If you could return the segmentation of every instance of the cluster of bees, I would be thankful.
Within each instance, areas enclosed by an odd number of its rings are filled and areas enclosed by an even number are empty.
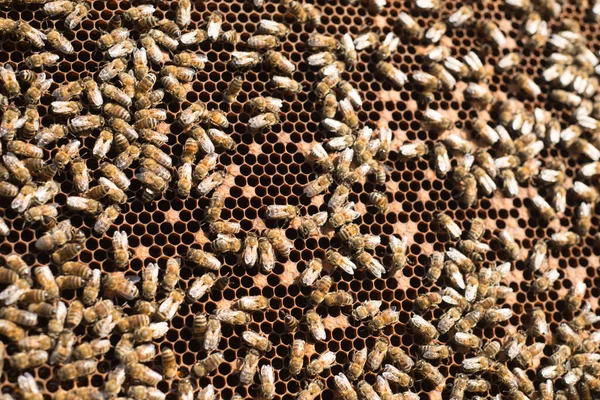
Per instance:
[[[600,110],[596,101],[600,63],[575,20],[564,20],[554,33],[549,21],[559,16],[562,5],[555,1],[506,0],[506,7],[525,16],[523,40],[528,48],[548,48],[551,52],[541,78],[550,87],[548,98],[573,112],[567,127],[543,108],[529,109],[518,99],[499,100],[486,84],[493,73],[514,73],[515,96],[526,101],[539,99],[543,91],[535,79],[520,71],[521,53],[507,52],[493,68],[485,63],[485,54],[473,50],[457,59],[443,39],[448,30],[473,27],[487,45],[503,50],[508,40],[493,20],[475,20],[473,6],[465,5],[424,29],[408,12],[399,13],[396,27],[382,38],[368,29],[355,36],[320,34],[321,13],[314,5],[292,0],[283,3],[295,22],[315,28],[306,41],[308,65],[319,70],[311,90],[322,108],[321,127],[329,134],[324,143],[314,143],[309,153],[317,175],[302,191],[307,198],[328,195],[327,211],[302,216],[298,206],[268,205],[264,217],[282,222],[286,228],[243,233],[239,223],[220,219],[228,191],[224,169],[219,169],[219,152],[236,150],[227,114],[198,102],[187,105],[171,122],[163,106],[168,101],[184,102],[197,74],[209,60],[195,50],[202,42],[221,43],[246,49],[231,52],[231,67],[236,74],[223,93],[223,102],[235,103],[244,86],[244,72],[262,67],[271,72],[268,88],[274,94],[248,100],[248,134],[264,133],[280,122],[284,102],[277,94],[294,95],[306,88],[292,77],[298,68],[280,49],[290,27],[269,19],[261,20],[255,33],[242,43],[239,31],[225,30],[221,11],[210,12],[201,28],[191,29],[192,2],[178,1],[175,21],[155,17],[155,5],[136,5],[112,17],[95,44],[106,60],[96,75],[57,86],[45,69],[60,65],[61,56],[75,53],[72,44],[58,29],[40,30],[23,21],[0,18],[0,33],[27,42],[34,51],[18,71],[8,63],[0,68],[2,94],[0,196],[9,201],[11,211],[40,232],[35,250],[48,253],[52,264],[31,266],[18,254],[6,255],[0,271],[0,334],[8,341],[0,343],[0,371],[6,362],[17,375],[18,397],[26,399],[45,398],[30,370],[48,364],[56,367],[56,380],[66,384],[96,373],[100,361],[112,349],[116,360],[101,388],[91,386],[57,390],[54,399],[166,399],[157,383],[177,379],[177,398],[207,400],[219,396],[212,384],[200,388],[196,379],[210,376],[226,361],[221,344],[223,325],[248,326],[253,314],[270,308],[264,295],[236,298],[230,308],[195,314],[191,331],[204,352],[191,367],[191,377],[183,376],[178,356],[168,344],[158,349],[182,303],[201,302],[212,291],[226,289],[229,278],[220,275],[222,253],[237,253],[243,266],[271,273],[279,258],[287,259],[295,246],[285,234],[296,218],[300,238],[320,237],[324,229],[333,230],[343,244],[340,249],[327,249],[325,259],[307,260],[296,284],[310,288],[309,307],[300,321],[288,313],[282,319],[292,337],[287,368],[292,376],[306,378],[297,399],[314,400],[327,388],[321,377],[337,363],[335,352],[326,351],[307,360],[307,341],[325,342],[327,334],[321,310],[338,306],[376,337],[373,347],[354,350],[348,365],[333,377],[333,388],[345,400],[414,400],[420,397],[410,389],[418,378],[448,392],[452,400],[483,398],[496,381],[505,397],[516,399],[592,399],[600,390],[600,335],[590,330],[600,319],[585,301],[586,283],[576,281],[565,300],[572,317],[551,332],[544,309],[530,309],[530,324],[503,340],[483,340],[474,332],[481,327],[510,322],[514,311],[498,304],[511,295],[510,271],[524,253],[507,229],[493,235],[503,262],[496,264],[484,261],[492,248],[483,237],[487,224],[481,219],[472,220],[466,233],[447,213],[437,213],[434,225],[447,236],[446,250],[432,253],[425,280],[445,288],[418,296],[406,327],[418,340],[418,355],[409,355],[385,336],[386,328],[400,323],[400,311],[375,299],[357,303],[349,291],[332,290],[335,283],[326,266],[352,276],[360,268],[376,279],[403,269],[409,261],[408,238],[388,235],[389,261],[380,261],[374,254],[383,238],[360,232],[360,213],[348,199],[354,183],[370,179],[383,188],[389,176],[388,154],[395,152],[400,162],[431,157],[438,177],[451,180],[464,206],[474,208],[481,196],[519,197],[522,185],[537,185],[539,193],[526,202],[533,215],[550,224],[564,213],[568,203],[577,205],[572,226],[535,243],[526,262],[534,277],[530,285],[535,293],[546,292],[560,277],[560,272],[548,264],[549,251],[571,248],[589,234],[598,193],[594,185],[600,172]],[[122,205],[130,201],[132,176],[142,184],[141,200],[152,203],[170,189],[182,197],[211,197],[205,215],[213,252],[191,246],[185,255],[145,265],[139,277],[93,269],[77,259],[85,247],[87,231],[73,226],[67,216],[80,212],[94,217],[93,235],[106,235],[119,217]],[[420,141],[393,147],[394,132],[383,125],[374,130],[357,117],[362,104],[361,93],[343,76],[359,62],[359,52],[373,52],[377,75],[398,90],[410,83],[419,94],[421,126],[439,137],[432,146]],[[264,399],[276,398],[276,370],[262,358],[274,348],[267,334],[248,329],[240,335],[247,350],[239,363],[239,385],[252,386],[258,374],[258,391]],[[465,83],[464,98],[483,116],[467,123],[468,133],[456,130],[454,121],[430,104],[439,92],[456,92],[459,83]],[[48,18],[62,18],[64,28],[74,30],[90,11],[89,3],[59,0],[41,3]],[[392,59],[405,38],[428,46],[422,70],[406,74]],[[113,231],[111,263],[122,272],[132,261],[126,232]],[[541,155],[555,146],[585,160],[574,180],[568,179],[564,163]],[[171,140],[171,124],[177,124],[185,140],[181,154],[173,157],[162,149]],[[81,138],[94,137],[90,156],[99,161],[98,179],[94,180],[81,150]],[[50,112],[65,123],[43,126],[38,110],[42,97],[51,96]],[[446,377],[437,366],[457,353],[462,354],[461,373]],[[386,192],[369,192],[370,212],[387,213],[389,206]],[[65,205],[51,202],[61,189],[56,179],[66,174],[73,183]],[[204,271],[184,288],[179,274],[183,265]],[[440,0],[417,0],[414,6],[425,12],[440,9]],[[380,13],[387,5],[386,0],[369,0],[369,10]],[[0,218],[0,235],[9,236],[12,229]],[[62,293],[76,290],[78,297],[65,302]],[[547,345],[553,348],[548,360],[539,364]],[[294,335],[302,326],[310,333],[303,339]],[[79,337],[75,332],[83,326],[92,337]],[[436,322],[429,316],[440,307],[443,312]],[[590,15],[600,14],[600,6],[592,5]],[[160,374],[151,366],[160,358]],[[378,374],[371,381],[364,371]],[[536,380],[526,371],[536,369]]]

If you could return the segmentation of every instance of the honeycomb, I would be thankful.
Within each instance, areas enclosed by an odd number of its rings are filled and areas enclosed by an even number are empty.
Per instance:
[[[326,250],[344,247],[333,231],[322,230],[317,237],[300,238],[296,222],[289,225],[264,217],[267,205],[296,205],[304,216],[327,210],[329,195],[306,198],[302,189],[317,176],[309,155],[311,145],[328,138],[321,126],[321,106],[311,90],[319,72],[308,64],[307,40],[314,31],[338,37],[348,33],[354,37],[369,29],[377,33],[381,41],[388,32],[397,32],[401,41],[389,60],[405,74],[422,70],[428,52],[424,42],[402,36],[396,22],[401,11],[409,13],[423,29],[455,12],[463,3],[454,0],[441,2],[439,9],[429,11],[416,9],[413,1],[391,1],[377,14],[366,3],[318,0],[313,5],[322,12],[321,25],[297,24],[285,5],[267,2],[259,9],[247,1],[206,1],[193,3],[189,30],[202,27],[209,14],[218,10],[224,15],[223,27],[241,33],[241,42],[235,45],[204,41],[196,48],[209,59],[204,69],[198,72],[183,102],[165,101],[169,124],[192,103],[199,101],[227,114],[235,150],[219,152],[218,165],[228,173],[225,184],[228,190],[221,219],[241,224],[240,238],[266,228],[281,228],[294,245],[287,261],[279,258],[270,274],[244,267],[236,254],[224,254],[219,275],[229,277],[228,286],[193,303],[184,302],[170,322],[166,336],[154,342],[158,349],[171,348],[177,355],[178,373],[175,379],[160,381],[155,387],[174,399],[181,380],[191,374],[193,364],[207,355],[191,332],[194,314],[229,307],[239,297],[261,295],[270,300],[268,310],[252,313],[252,322],[246,327],[224,325],[219,349],[226,359],[212,375],[192,381],[197,388],[212,384],[223,400],[238,392],[245,399],[259,396],[259,385],[239,386],[239,363],[247,353],[240,336],[247,328],[268,335],[274,349],[261,356],[260,365],[269,364],[275,369],[277,398],[294,398],[304,387],[307,376],[292,377],[288,371],[290,346],[294,338],[308,340],[307,357],[311,360],[328,350],[336,353],[335,364],[321,375],[327,387],[317,398],[330,399],[338,396],[332,377],[344,371],[355,350],[374,347],[378,337],[350,317],[351,307],[317,307],[316,312],[325,320],[326,340],[312,341],[303,322],[298,333],[286,333],[283,317],[287,312],[301,321],[307,310],[312,289],[298,285],[297,278],[312,258],[326,259]],[[363,215],[355,221],[363,234],[382,235],[374,254],[385,263],[389,263],[389,234],[409,237],[408,265],[391,275],[376,279],[360,269],[352,276],[333,269],[333,290],[347,290],[357,302],[381,300],[381,310],[396,308],[400,321],[379,333],[417,360],[422,339],[407,327],[419,295],[445,288],[444,280],[429,284],[425,279],[432,251],[444,251],[451,245],[447,235],[437,227],[435,215],[443,211],[467,231],[473,218],[483,218],[487,228],[482,240],[493,246],[484,256],[485,263],[502,261],[494,238],[498,230],[509,229],[521,248],[520,258],[514,262],[506,283],[514,292],[497,304],[514,312],[509,320],[493,326],[474,328],[473,333],[482,338],[502,341],[530,325],[530,313],[536,306],[544,310],[552,332],[574,316],[566,309],[564,297],[577,281],[587,284],[586,299],[596,311],[600,280],[597,270],[600,250],[594,239],[599,221],[594,206],[591,230],[576,247],[549,251],[549,264],[560,272],[560,277],[547,291],[535,294],[530,288],[534,277],[525,260],[536,241],[571,227],[577,204],[570,199],[564,212],[547,224],[533,208],[531,199],[537,192],[534,185],[521,185],[517,196],[509,199],[496,190],[493,196],[480,196],[472,208],[460,203],[455,182],[436,176],[434,162],[428,157],[404,161],[397,152],[402,142],[425,142],[430,149],[442,134],[423,129],[420,119],[424,111],[422,95],[411,81],[397,89],[377,73],[375,55],[369,51],[361,51],[355,69],[343,72],[341,76],[359,90],[364,102],[358,113],[360,123],[375,128],[387,127],[394,133],[393,147],[385,163],[391,171],[384,186],[370,178],[353,184],[348,198]],[[155,261],[163,272],[168,257],[184,257],[191,246],[211,251],[209,229],[204,219],[210,196],[181,198],[171,189],[152,202],[142,202],[140,181],[132,179],[129,202],[121,206],[122,212],[106,235],[93,235],[94,217],[60,208],[76,228],[81,228],[87,238],[78,260],[107,273],[117,271],[110,249],[113,230],[126,232],[132,254],[125,274],[140,275],[144,266]],[[488,83],[489,90],[500,99],[517,98],[530,112],[537,106],[559,118],[563,129],[571,124],[573,110],[549,98],[550,85],[541,78],[552,50],[527,47],[522,30],[527,15],[497,0],[473,2],[474,20],[494,20],[507,37],[507,45],[501,49],[491,46],[472,24],[448,30],[442,41],[457,58],[476,48],[484,64],[495,67],[501,57],[515,50],[523,57],[511,72],[494,73]],[[230,67],[231,52],[247,50],[244,44],[264,17],[288,24],[290,30],[280,49],[298,68],[291,76],[303,86],[297,95],[283,94],[281,121],[265,133],[250,135],[247,126],[250,116],[242,105],[256,96],[269,94],[270,71],[258,66],[243,74],[244,84],[236,102],[227,105],[222,94],[237,72]],[[17,2],[0,10],[0,17],[24,21],[39,29],[57,28],[72,44],[75,51],[44,71],[58,85],[95,75],[106,63],[96,44],[113,16],[129,10],[135,2],[91,0],[89,13],[77,28],[68,31],[60,18],[46,18],[39,3]],[[1,255],[18,254],[31,266],[51,264],[50,254],[36,250],[34,242],[44,233],[31,227],[10,206],[10,198],[0,202],[10,233],[0,245]],[[99,358],[97,372],[70,382],[57,381],[58,366],[43,365],[29,370],[47,399],[61,389],[89,386],[103,388],[107,375],[117,364],[112,350]],[[455,127],[471,140],[471,122],[488,111],[480,111],[458,91],[435,91],[429,107],[455,120]],[[432,362],[447,379],[443,389],[417,377],[411,390],[423,398],[447,398],[466,354],[457,351],[445,360]],[[565,17],[578,22],[589,47],[596,55],[600,49],[597,23],[589,20],[589,5],[570,1],[564,3],[559,17],[549,20],[549,28],[559,29]],[[9,63],[17,70],[27,69],[23,60],[36,51],[23,42],[6,35],[1,44],[0,63]],[[566,181],[572,183],[585,159],[567,150],[555,147],[543,149],[538,157],[548,163],[551,158],[565,166]],[[169,143],[161,149],[175,159],[181,155],[187,137],[176,123],[170,124]],[[515,89],[515,72],[527,73],[542,89],[542,93],[531,100]],[[99,161],[90,156],[96,137],[81,137],[81,154],[96,181],[100,176]],[[52,201],[63,206],[74,187],[69,173],[56,175],[61,190]],[[45,95],[38,108],[43,126],[65,121],[49,112],[52,96]],[[388,194],[389,212],[376,214],[368,195],[377,189]],[[3,393],[13,393],[20,372],[5,366],[1,381]],[[156,2],[156,18],[174,20],[178,2]],[[180,286],[184,289],[203,272],[186,263],[182,264]],[[82,342],[93,338],[89,327],[81,325],[74,330]],[[445,310],[439,308],[422,314],[426,320],[437,321]],[[81,296],[80,291],[61,291],[61,298],[68,303]],[[546,365],[553,350],[548,341],[538,365]],[[45,160],[57,154],[58,144],[44,147]],[[501,393],[503,388],[493,381],[488,397]],[[124,312],[129,314],[134,302],[118,301]],[[124,171],[131,179],[138,168],[136,161]],[[366,372],[363,379],[374,385],[377,373]],[[147,365],[160,372],[160,356]],[[537,368],[525,371],[538,385]],[[113,347],[121,339],[117,332],[108,337]],[[43,327],[33,327],[29,334],[43,332]],[[450,343],[448,336],[442,334],[440,343]],[[8,345],[9,355],[17,350]],[[489,118],[499,118],[492,110]],[[528,344],[541,339],[528,338]]]

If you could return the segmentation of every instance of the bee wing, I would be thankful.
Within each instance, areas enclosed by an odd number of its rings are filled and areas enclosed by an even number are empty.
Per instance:
[[[263,365],[261,368],[260,373],[261,381],[263,384],[267,383],[271,383],[271,384],[275,382],[275,375],[272,366],[268,365]]]

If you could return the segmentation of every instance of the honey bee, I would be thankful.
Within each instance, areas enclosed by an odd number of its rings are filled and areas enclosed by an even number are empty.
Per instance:
[[[48,336],[44,334],[39,334],[41,335],[28,336],[19,341],[18,344],[19,349],[23,351],[36,350],[50,350],[53,346],[53,340]],[[0,352],[5,357],[5,351],[4,345],[0,345]]]
[[[300,83],[291,78],[283,76],[274,75],[271,79],[270,84],[271,89],[276,91],[280,91],[287,94],[294,94],[298,93],[302,91],[302,87]]]
[[[121,318],[117,323],[119,330],[123,333],[128,333],[150,324],[150,317],[146,315],[142,314],[137,314],[130,316]]]
[[[16,25],[16,34],[22,39],[26,41],[30,44],[36,48],[40,49],[44,47],[44,43],[47,38],[45,34],[37,29],[33,28],[30,24],[25,21],[18,21]]]
[[[277,36],[269,35],[264,35],[258,34],[248,38],[247,43],[248,47],[253,50],[272,50],[280,45],[280,41]],[[268,57],[267,53],[263,59],[269,64],[271,63],[265,59]],[[271,56],[274,53],[270,52]],[[310,43],[310,37],[309,40]]]
[[[292,345],[290,355],[290,364],[289,369],[291,374],[294,376],[298,375],[301,371],[303,367],[304,359],[306,348],[306,344],[304,340],[299,339],[295,339]]]
[[[316,281],[313,286],[313,290],[310,295],[311,301],[315,306],[321,304],[327,295],[333,283],[333,279],[327,275]]]
[[[31,327],[37,325],[38,321],[38,315],[35,313],[29,311],[18,309],[14,307],[7,307],[0,309],[0,318],[13,322],[21,326],[27,327]]]
[[[218,187],[224,182],[225,178],[225,171],[217,171],[209,175],[204,179],[197,185],[196,190],[201,196],[207,195]]]
[[[125,367],[131,378],[138,380],[145,384],[150,385],[154,385],[163,379],[162,375],[158,373],[150,368],[142,364],[137,363]]]
[[[93,374],[97,367],[97,360],[79,360],[68,364],[64,364],[58,371],[58,377],[60,381],[71,381],[83,376],[89,375]]]
[[[208,18],[206,32],[207,30],[207,35],[208,39],[212,42],[216,42],[220,35],[221,34],[223,18],[223,14],[218,11],[213,11]]]
[[[364,251],[356,256],[356,260],[359,266],[366,269],[377,278],[381,278],[383,274],[386,271],[383,265],[370,254]]]
[[[412,386],[414,380],[406,373],[401,371],[397,368],[390,364],[386,364],[384,368],[382,375],[385,379],[396,384],[401,387],[405,387],[406,388]]]
[[[326,335],[325,328],[322,321],[321,317],[317,314],[315,310],[309,310],[305,316],[306,322],[309,330],[313,338],[318,341],[322,341],[326,339]]]
[[[280,111],[283,104],[281,99],[270,97],[256,97],[248,101],[247,105],[250,110],[254,113],[263,113],[266,111],[274,113],[278,113]]]
[[[306,196],[310,198],[321,194],[328,189],[332,182],[330,175],[319,175],[316,179],[312,181],[305,187],[303,191]]]
[[[15,198],[13,201],[16,207],[13,208],[20,208],[15,201],[20,202],[21,200],[20,192],[18,187],[14,185],[7,182],[1,182],[0,185],[0,194],[2,197],[6,197]]]
[[[397,68],[392,64],[386,61],[379,61],[376,67],[377,72],[385,78],[391,81],[395,87],[400,88],[408,81],[408,77],[402,71]]]
[[[325,369],[330,369],[335,361],[335,353],[331,352],[332,351],[327,351],[314,360],[309,363],[307,367],[307,374],[312,377],[321,374]]]
[[[299,231],[300,235],[305,238],[316,236],[318,236],[320,227],[324,226],[327,221],[327,212],[320,212],[312,216],[309,216],[303,219]]]
[[[263,296],[244,296],[239,299],[234,303],[234,307],[242,311],[257,311],[262,310],[268,307],[268,300]]]
[[[235,236],[219,233],[216,239],[213,240],[211,245],[214,252],[217,253],[235,253],[239,252],[242,247],[242,242],[237,238]]]
[[[391,309],[387,309],[377,314],[373,318],[369,323],[368,327],[371,332],[379,331],[390,325],[397,323],[399,320],[399,312],[393,308]]]
[[[8,339],[12,342],[18,342],[25,338],[25,331],[20,327],[14,323],[10,321],[6,320],[0,320],[0,334]]]
[[[342,290],[338,290],[338,291],[326,294],[323,300],[326,306],[331,307],[335,306],[340,307],[352,305],[353,302],[353,298],[351,294],[347,292]]]
[[[253,331],[246,331],[242,333],[242,338],[246,345],[259,351],[264,352],[269,352],[272,348],[272,344],[266,336],[260,334]]]
[[[103,284],[106,290],[113,293],[117,296],[123,298],[127,300],[132,300],[139,296],[139,291],[132,281],[130,281],[127,277],[117,274],[113,274],[104,278]]]
[[[434,340],[439,336],[439,334],[435,327],[430,323],[418,315],[412,315],[409,321],[408,325],[417,333],[429,341]]]
[[[198,313],[194,315],[192,328],[193,337],[198,338],[202,338],[207,330],[208,320],[205,314],[201,313]]]
[[[120,214],[120,210],[118,207],[113,205],[108,207],[98,216],[94,225],[94,232],[100,235],[104,234],[110,227],[118,217]]]
[[[231,53],[232,59],[231,63],[235,69],[244,71],[251,69],[261,63],[262,57],[260,53],[256,52],[235,51]]]
[[[185,298],[185,293],[180,290],[175,290],[170,292],[168,296],[159,306],[156,313],[155,318],[163,321],[167,320],[167,321],[171,320],[183,302]]]
[[[219,281],[215,275],[211,273],[208,273],[192,282],[188,290],[187,294],[188,300],[192,301],[196,301],[200,299],[210,290],[217,285]]]
[[[250,349],[246,355],[244,359],[240,368],[240,384],[245,385],[250,385],[254,381],[254,377],[256,373],[258,365],[260,354],[254,349]]]
[[[73,290],[78,289],[84,286],[86,281],[85,279],[79,276],[58,276],[56,279],[56,283],[61,290]]]
[[[350,382],[344,373],[340,373],[334,377],[334,382],[336,389],[339,393],[342,398],[346,400],[357,400],[358,396],[355,390]]]
[[[127,391],[127,395],[136,400],[150,399],[155,400],[163,400],[165,396],[163,392],[156,388],[152,387],[145,386],[139,385],[134,385],[129,387]]]
[[[366,365],[370,371],[375,371],[380,368],[387,351],[389,347],[388,341],[386,338],[380,337],[375,343],[374,347],[371,350],[368,356]]]
[[[369,201],[377,208],[378,212],[382,213],[386,213],[389,207],[387,196],[383,193],[375,191],[369,194]]]
[[[217,350],[219,344],[221,340],[221,321],[213,316],[211,316],[208,320],[204,336],[203,347],[208,352]]]
[[[285,327],[287,332],[292,333],[293,333],[298,330],[299,323],[298,319],[293,316],[290,314],[285,314],[284,317],[284,321]]]
[[[9,363],[13,369],[20,370],[39,367],[47,361],[48,357],[48,353],[44,350],[33,350],[26,352],[20,352],[13,355],[9,357]]]

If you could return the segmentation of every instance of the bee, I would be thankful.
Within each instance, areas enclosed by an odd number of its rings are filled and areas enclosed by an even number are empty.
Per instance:
[[[373,319],[369,322],[368,327],[371,332],[379,331],[390,325],[397,323],[399,320],[399,312],[392,308],[378,313]]]
[[[587,287],[584,282],[577,282],[569,291],[567,294],[567,308],[572,312],[574,312],[580,308],[586,293]]]
[[[439,336],[439,334],[435,327],[430,323],[418,315],[412,315],[409,321],[408,325],[417,333],[429,341],[434,340]]]
[[[127,395],[132,398],[138,400],[146,399],[161,400],[164,398],[164,393],[157,388],[139,385],[135,385],[129,387],[127,391]]]
[[[327,66],[335,62],[336,58],[331,52],[327,51],[323,51],[310,55],[307,60],[310,66],[322,67]]]
[[[216,239],[213,240],[212,244],[212,248],[215,253],[226,253],[230,252],[233,253],[237,253],[242,247],[242,242],[237,238],[235,236],[219,233]]]
[[[519,257],[520,249],[519,245],[515,241],[512,236],[508,231],[504,230],[498,233],[498,239],[502,245],[507,254],[511,260],[515,260]]]
[[[362,268],[365,268],[372,274],[377,278],[381,278],[381,277],[386,270],[383,265],[370,254],[364,251],[355,257],[357,262]]]
[[[259,34],[265,34],[277,36],[281,38],[286,37],[289,30],[285,24],[276,22],[272,20],[262,19],[259,23],[257,30]]]
[[[249,119],[248,124],[250,131],[255,132],[264,131],[268,129],[273,128],[271,127],[279,122],[279,117],[277,114],[268,112],[269,113],[260,114]]]
[[[208,273],[192,282],[188,290],[187,296],[189,301],[196,301],[200,299],[210,290],[214,287],[217,287],[221,285],[221,279],[217,279],[215,275],[211,273]]]
[[[117,206],[113,205],[106,208],[97,218],[93,228],[95,233],[101,235],[105,233],[110,227],[118,217],[120,214],[120,210]]]
[[[368,351],[366,347],[360,350],[355,350],[353,356],[352,361],[348,367],[346,374],[351,381],[357,380],[363,372],[367,361],[367,357]]]
[[[290,372],[293,376],[297,376],[301,371],[303,367],[304,359],[306,348],[306,344],[304,340],[298,339],[294,339],[291,349],[290,356],[290,361],[289,368]]]
[[[19,341],[18,344],[19,349],[23,351],[36,350],[50,350],[54,344],[52,338],[44,334],[39,334],[41,335],[28,336]],[[5,351],[3,345],[0,345],[0,352],[4,357]]]
[[[9,98],[15,97],[21,94],[19,84],[17,80],[17,76],[11,64],[5,64],[0,70],[0,81],[1,79]]]
[[[323,393],[324,385],[320,380],[316,380],[308,383],[305,389],[298,393],[296,399],[301,400],[314,400],[322,391]],[[298,3],[294,0],[293,0],[289,3]]]
[[[17,353],[11,356],[10,356],[9,360],[11,367],[17,370],[20,370],[39,367],[47,361],[48,357],[48,353],[44,350],[32,350],[30,351]]]
[[[25,331],[13,322],[6,320],[0,320],[0,334],[8,339],[12,342],[18,342],[25,338]]]
[[[178,39],[173,38],[167,34],[160,30],[150,29],[147,34],[151,38],[159,45],[163,47],[168,50],[172,51],[176,50],[179,44]],[[173,66],[165,67],[169,70],[175,70],[179,67]]]
[[[31,174],[22,161],[16,157],[16,155],[10,152],[8,152],[2,156],[2,160],[4,163],[4,165],[12,175],[15,180],[22,184],[29,183],[32,179]],[[3,188],[2,192],[8,197],[15,197],[19,192],[18,187],[6,182],[7,183],[3,183]]]
[[[388,341],[386,338],[380,337],[375,343],[374,347],[371,350],[367,359],[367,363],[366,364],[369,370],[374,371],[378,370],[382,363],[387,351],[389,347]]]
[[[43,8],[44,12],[47,16],[58,16],[70,13],[74,9],[75,3],[71,1],[67,0],[61,0],[44,4]]]
[[[242,89],[243,83],[243,77],[237,75],[230,83],[227,88],[223,95],[224,100],[228,103],[233,103],[237,98]]]
[[[272,348],[272,344],[266,336],[260,334],[253,331],[246,331],[242,333],[242,338],[246,345],[252,348],[254,348],[262,352],[269,352]]]
[[[260,354],[254,349],[250,349],[246,355],[244,359],[240,368],[240,384],[245,385],[250,385],[254,381],[254,377],[256,373],[258,365]]]
[[[72,45],[70,41],[62,35],[59,31],[55,30],[51,30],[46,33],[47,40],[49,44],[57,50],[65,54],[73,54],[74,50]]]
[[[304,238],[313,237],[319,235],[319,228],[325,225],[327,221],[327,212],[320,212],[316,214],[303,219],[299,231],[300,235]]]
[[[280,40],[277,36],[269,35],[264,35],[258,34],[253,36],[249,37],[246,43],[250,49],[255,50],[272,50],[280,45]],[[268,64],[272,64],[265,58],[269,57],[267,52],[264,59]],[[273,54],[271,51],[271,55]],[[309,42],[310,44],[310,37]]]
[[[270,82],[271,89],[276,91],[280,91],[286,94],[296,94],[302,91],[302,87],[300,83],[291,78],[283,76],[273,75]]]
[[[177,100],[180,101],[185,101],[187,94],[187,89],[172,75],[166,75],[161,78],[161,82],[164,88],[164,90]]]
[[[22,128],[25,122],[25,118],[21,118],[21,114],[18,108],[14,106],[9,106],[5,108],[1,123],[0,124],[0,135],[9,139],[13,139],[18,129]]]
[[[262,57],[260,53],[256,52],[235,51],[231,53],[232,58],[231,62],[233,66],[236,70],[241,70],[243,71],[251,69],[261,63]]]
[[[204,336],[203,346],[204,350],[209,352],[217,350],[219,344],[221,340],[222,333],[221,332],[221,321],[213,316],[209,317]]]
[[[401,387],[409,387],[413,385],[413,379],[406,373],[401,371],[392,365],[387,363],[384,368],[382,375],[385,379],[396,384]]]
[[[198,313],[194,315],[192,328],[193,337],[199,338],[203,337],[207,329],[208,321],[208,320],[205,314],[201,313]]]
[[[575,181],[572,186],[571,190],[578,201],[589,203],[595,203],[598,198],[598,192],[594,188],[587,185],[579,181]]]
[[[89,375],[93,374],[96,370],[98,361],[94,360],[79,360],[68,364],[64,364],[58,371],[58,377],[60,381],[71,381],[83,376]]]
[[[13,322],[21,326],[27,327],[31,327],[37,325],[38,321],[38,315],[35,313],[29,311],[18,309],[14,307],[7,307],[0,309],[0,318]]]
[[[56,264],[59,265],[71,260],[77,256],[81,252],[83,248],[81,244],[75,243],[70,243],[72,244],[67,244],[54,252],[51,257],[52,261]]]
[[[263,113],[266,111],[274,113],[278,113],[280,111],[283,104],[281,99],[270,97],[256,97],[248,101],[247,106],[254,114],[259,113]]]
[[[105,383],[104,388],[105,392],[110,396],[115,396],[121,391],[123,383],[124,383],[126,378],[125,371],[125,365],[120,364],[108,373],[107,380]]]
[[[337,374],[339,375],[334,376],[334,382],[336,389],[339,393],[342,398],[346,400],[357,400],[358,396],[355,390],[350,382],[347,377],[342,373]]]
[[[84,278],[76,276],[60,276],[56,278],[56,282],[58,286],[61,290],[73,290],[78,289],[84,286],[86,281]]]
[[[100,116],[96,115],[85,115],[81,116],[77,116],[70,119],[67,126],[70,132],[75,133],[81,133],[87,131],[91,131],[100,128],[104,123],[104,118]]]
[[[440,334],[444,334],[454,327],[455,323],[461,318],[462,314],[462,310],[456,307],[452,307],[445,313],[441,316],[438,322],[437,330]]]
[[[268,307],[268,300],[263,296],[243,296],[234,303],[234,307],[239,310],[244,311],[256,311],[263,310]]]
[[[300,23],[307,23],[309,16],[307,11],[303,4],[295,0],[290,0],[287,4],[288,9],[286,10],[291,14],[292,14],[295,20]]]
[[[589,231],[591,227],[592,221],[591,217],[592,215],[592,206],[587,203],[581,203],[576,210],[576,216],[575,231],[582,236],[586,235]]]
[[[322,321],[321,317],[317,314],[315,310],[309,310],[305,316],[306,322],[309,330],[313,338],[318,341],[322,341],[326,339],[326,335],[325,328]]]
[[[319,175],[316,179],[310,182],[305,187],[303,191],[306,196],[310,198],[319,195],[328,189],[332,182],[330,175]]]
[[[104,318],[110,314],[115,309],[114,304],[111,300],[106,299],[98,302],[84,310],[83,315],[85,321],[89,324],[93,323],[100,319]],[[65,310],[66,313],[66,307]]]
[[[4,236],[5,237],[9,235],[10,231],[10,229],[6,223],[3,218],[0,217],[0,236]]]
[[[117,323],[118,328],[122,333],[126,333],[131,332],[145,326],[149,325],[151,321],[149,316],[142,314],[137,314],[130,316],[121,318]]]
[[[213,11],[208,18],[206,32],[207,30],[207,35],[208,39],[212,42],[216,42],[220,35],[221,34],[223,18],[223,14],[218,11]]]
[[[145,384],[150,385],[154,385],[163,379],[162,375],[158,373],[150,368],[142,364],[137,363],[127,366],[126,367],[127,371],[131,378],[138,380]]]
[[[59,55],[45,51],[44,52],[33,54],[26,58],[25,62],[29,68],[36,69],[42,69],[48,67],[52,67],[56,65],[60,59]],[[33,85],[40,82],[45,81],[45,74],[37,74],[35,79],[29,83]],[[6,65],[6,67],[10,67],[10,65]],[[40,78],[44,78],[41,81]]]
[[[105,277],[103,283],[105,290],[112,292],[117,296],[123,298],[127,300],[132,300],[139,296],[139,291],[132,281],[130,281],[127,277],[115,274]]]
[[[130,255],[127,234],[123,231],[119,232],[115,231],[113,235],[112,243],[115,262],[118,268],[125,268],[129,262]]]
[[[285,328],[287,332],[292,333],[296,332],[300,323],[296,317],[295,317],[291,314],[285,314],[284,318],[283,319],[283,323],[285,324]]]
[[[183,291],[179,290],[175,290],[170,292],[167,298],[159,305],[155,318],[159,320],[166,321],[164,320],[170,321],[181,305],[185,299],[185,295]]]
[[[397,88],[402,88],[408,80],[406,74],[397,68],[392,64],[386,61],[379,61],[376,67],[377,72],[382,76],[387,79],[391,81],[393,85]]]
[[[315,377],[313,376],[320,375],[325,369],[330,369],[335,361],[335,353],[331,352],[332,351],[327,351],[314,360],[309,363],[307,367],[307,372],[308,376]]]
[[[47,38],[45,34],[37,29],[33,28],[30,24],[24,21],[18,21],[16,25],[16,33],[19,38],[24,40],[36,48],[40,49],[44,47],[44,43]]]

